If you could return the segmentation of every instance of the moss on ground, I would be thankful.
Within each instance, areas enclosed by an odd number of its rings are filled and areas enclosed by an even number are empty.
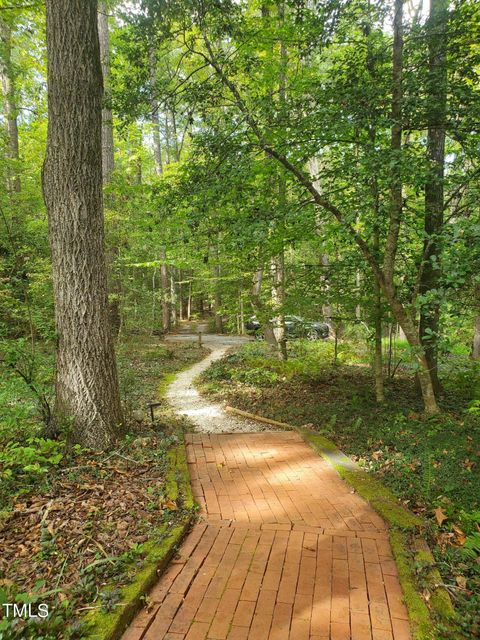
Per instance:
[[[409,549],[409,542],[408,535],[405,531],[397,530],[390,530],[390,542],[397,567],[400,581],[404,596],[404,601],[408,611],[412,629],[414,640],[435,640],[433,633],[433,626],[429,610],[427,605],[419,593],[415,578],[414,565],[413,557]]]

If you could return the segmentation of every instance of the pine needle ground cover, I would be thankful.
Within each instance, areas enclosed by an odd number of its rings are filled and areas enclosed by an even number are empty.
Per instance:
[[[156,529],[162,531],[156,544],[184,517],[182,498],[170,499],[169,478],[175,458],[170,455],[181,437],[181,425],[172,419],[167,408],[157,408],[153,425],[146,409],[148,403],[158,400],[157,391],[162,379],[201,358],[206,352],[195,345],[162,345],[156,339],[138,336],[118,347],[119,369],[125,412],[129,422],[129,434],[109,453],[99,453],[69,445],[63,437],[54,440],[42,437],[42,427],[35,412],[35,399],[10,376],[2,377],[2,397],[10,396],[10,412],[0,434],[0,475],[2,479],[0,533],[0,587],[3,602],[25,603],[36,614],[39,602],[48,604],[50,615],[45,621],[0,620],[1,639],[31,638],[47,640],[84,637],[87,628],[81,616],[90,611],[113,612],[119,603],[122,586],[130,583],[143,566],[145,555],[142,545],[151,539]],[[51,361],[47,354],[43,360],[45,382],[48,387],[48,367]],[[25,420],[19,419],[15,430],[12,415],[14,406]],[[142,421],[137,411],[145,414]]]
[[[390,488],[408,508],[424,517],[429,525],[426,535],[433,552],[444,583],[461,615],[461,638],[470,639],[480,634],[480,417],[476,409],[480,394],[478,364],[461,355],[448,359],[441,367],[444,390],[442,415],[426,419],[421,412],[421,403],[412,384],[413,372],[406,367],[398,368],[387,388],[388,404],[376,406],[373,377],[359,345],[347,341],[340,345],[337,365],[332,365],[334,346],[330,342],[291,343],[290,358],[286,363],[270,354],[266,345],[260,342],[244,346],[239,353],[232,354],[210,367],[200,380],[202,390],[240,409],[299,426],[307,425],[333,441],[345,452]],[[418,585],[428,603],[430,596],[426,579],[427,565],[418,564]],[[441,624],[437,632],[439,638],[448,638],[448,632],[442,635]]]

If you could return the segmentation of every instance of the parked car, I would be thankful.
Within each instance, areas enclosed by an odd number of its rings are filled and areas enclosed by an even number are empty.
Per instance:
[[[310,340],[324,339],[329,337],[330,327],[326,322],[310,321],[295,315],[288,315],[284,317],[286,335],[288,339],[303,338]],[[252,316],[246,323],[247,333],[254,335],[259,338],[263,337],[261,330],[261,324],[256,316]]]

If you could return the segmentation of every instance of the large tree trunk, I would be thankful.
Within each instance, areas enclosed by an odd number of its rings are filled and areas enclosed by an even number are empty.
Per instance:
[[[11,163],[8,169],[8,188],[11,193],[17,193],[21,191],[21,182],[17,164],[19,160],[19,139],[17,117],[17,110],[14,81],[11,58],[11,28],[4,20],[0,18],[0,36],[2,48],[0,59],[0,73],[5,103],[4,112],[7,125],[8,145],[8,157]]]
[[[445,127],[447,96],[447,60],[446,56],[447,40],[448,0],[430,0],[430,11],[428,27],[429,61],[429,72],[427,84],[428,111],[427,158],[430,165],[425,186],[425,211],[424,228],[425,234],[422,270],[419,288],[419,293],[428,299],[421,305],[419,331],[436,394],[441,390],[438,378],[438,337],[440,318],[440,303],[438,291],[441,286],[441,237],[443,222],[444,198]]]
[[[123,423],[113,342],[109,328],[103,218],[101,149],[102,99],[102,78],[97,23],[97,4],[95,0],[47,0],[48,112],[49,116],[47,150],[43,178],[44,195],[49,217],[49,230],[52,255],[56,329],[58,336],[55,419],[58,424],[72,424],[74,439],[84,446],[100,449],[111,445]]]
[[[113,118],[111,107],[111,99],[110,60],[110,52],[109,31],[107,6],[105,1],[100,0],[98,4],[98,27],[100,48],[101,64],[104,90],[103,97],[102,120],[102,163],[103,179],[104,183],[109,182],[114,168]]]

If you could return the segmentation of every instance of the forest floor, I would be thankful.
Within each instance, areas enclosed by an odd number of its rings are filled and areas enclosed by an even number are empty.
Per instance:
[[[387,401],[383,407],[376,405],[371,370],[355,344],[341,343],[338,365],[332,365],[333,345],[328,342],[307,343],[299,341],[290,343],[290,359],[285,364],[270,353],[265,343],[252,343],[214,363],[199,379],[199,389],[216,403],[222,402],[259,415],[299,426],[307,425],[329,438],[364,468],[390,487],[404,504],[427,519],[429,525],[427,535],[443,579],[462,618],[464,638],[472,639],[480,635],[480,417],[476,408],[480,397],[478,364],[461,357],[447,359],[440,368],[446,391],[442,400],[444,412],[441,416],[427,419],[422,414],[411,371],[398,369],[394,379],[387,381]],[[418,568],[419,585],[425,584],[422,566]]]
[[[11,409],[26,410],[30,403],[32,412],[28,421],[7,421],[0,429],[0,474],[2,479],[0,493],[0,594],[2,602],[48,603],[52,613],[41,626],[42,639],[82,638],[82,623],[70,623],[81,613],[93,607],[108,611],[115,607],[117,591],[103,589],[105,583],[128,584],[142,565],[142,546],[156,528],[181,516],[180,506],[165,498],[165,478],[169,471],[169,450],[178,440],[177,431],[183,426],[165,405],[157,409],[153,425],[149,419],[148,404],[158,399],[158,389],[166,386],[173,374],[204,357],[209,352],[191,343],[166,344],[153,337],[136,336],[118,345],[118,363],[123,405],[130,431],[112,452],[102,454],[67,444],[64,439],[50,440],[43,437],[32,400],[13,380],[1,379],[3,396],[10,394]],[[37,639],[41,629],[35,619],[25,625],[22,621],[3,618],[0,622],[0,637],[7,639],[28,638]],[[50,359],[46,352],[43,364],[47,372]]]

